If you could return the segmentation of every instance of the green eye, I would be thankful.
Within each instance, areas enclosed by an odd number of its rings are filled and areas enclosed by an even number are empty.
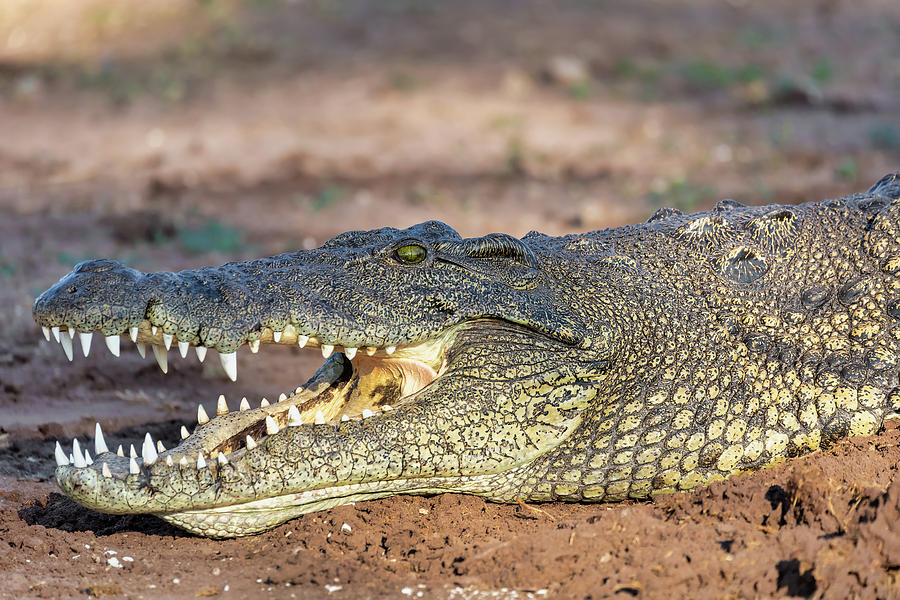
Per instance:
[[[423,261],[426,256],[426,248],[417,244],[408,244],[398,248],[395,252],[397,258],[402,262],[408,264],[415,264]]]

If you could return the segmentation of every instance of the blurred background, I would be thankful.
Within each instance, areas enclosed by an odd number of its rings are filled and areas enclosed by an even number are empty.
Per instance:
[[[864,190],[886,172],[900,169],[900,4],[895,0],[457,0],[453,1],[369,0],[5,0],[0,5],[0,320],[0,426],[28,421],[27,396],[59,397],[64,359],[57,345],[40,345],[29,313],[34,297],[84,258],[114,257],[142,269],[173,270],[314,246],[341,231],[441,219],[468,236],[503,230],[520,236],[533,228],[555,235],[641,221],[663,204],[698,211],[727,196],[751,204],[816,200]],[[111,394],[98,371],[87,371],[97,397]],[[156,366],[149,361],[148,385],[156,385]]]

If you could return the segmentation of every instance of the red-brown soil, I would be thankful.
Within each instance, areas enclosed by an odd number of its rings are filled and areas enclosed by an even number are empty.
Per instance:
[[[134,444],[147,430],[171,447],[181,424],[191,425],[199,401],[272,397],[306,379],[322,359],[298,350],[239,354],[239,382],[227,382],[217,365],[171,355],[168,376],[126,344],[117,360],[96,339],[90,357],[67,362],[58,345],[44,342],[29,313],[34,297],[86,257],[115,257],[143,270],[175,270],[309,247],[345,230],[441,219],[468,236],[491,231],[569,233],[639,221],[666,203],[694,211],[726,195],[750,204],[815,200],[861,190],[900,165],[900,5],[890,0],[761,2],[690,0],[385,2],[347,1],[186,2],[146,0],[137,8],[106,0],[85,0],[80,13],[71,2],[8,0],[0,14],[0,483],[0,598],[126,597],[131,598],[238,597],[641,598],[900,597],[900,430],[893,422],[871,439],[849,439],[831,449],[689,493],[618,505],[495,505],[467,496],[397,497],[308,515],[256,537],[222,541],[195,538],[148,516],[115,517],[86,511],[60,495],[53,481],[53,444],[86,438],[101,421],[109,444]]]

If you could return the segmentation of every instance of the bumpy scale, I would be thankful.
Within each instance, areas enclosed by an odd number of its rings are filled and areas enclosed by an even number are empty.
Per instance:
[[[236,349],[278,343],[320,350],[328,360],[308,383],[254,409],[244,398],[233,412],[222,397],[212,419],[201,405],[196,429],[169,451],[145,438],[142,460],[107,451],[99,426],[93,459],[75,440],[71,456],[57,446],[57,480],[64,493],[85,506],[108,513],[152,513],[202,536],[229,537],[259,532],[300,514],[352,501],[403,493],[464,492],[499,501],[616,501],[684,490],[830,445],[844,436],[873,434],[900,406],[900,178],[889,174],[865,194],[796,206],[747,207],[726,199],[706,213],[687,215],[665,208],[641,225],[555,238],[532,232],[520,240],[500,233],[467,240],[442,223],[342,234],[316,249],[181,273],[141,273],[109,259],[84,262],[36,300],[33,313],[46,338],[55,337],[71,360],[73,334],[79,332],[86,355],[91,332],[99,331],[117,355],[116,335],[153,347],[164,371],[173,339],[184,357],[189,346],[218,349],[229,377],[236,378]]]

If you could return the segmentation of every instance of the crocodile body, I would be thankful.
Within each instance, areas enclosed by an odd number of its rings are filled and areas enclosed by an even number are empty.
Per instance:
[[[831,445],[844,436],[873,434],[900,406],[900,178],[889,174],[864,194],[795,206],[747,207],[726,199],[707,212],[688,215],[665,208],[640,225],[560,237],[531,233],[520,240],[500,233],[467,240],[442,223],[342,234],[314,250],[178,273],[140,273],[112,260],[84,262],[34,302],[35,321],[70,344],[66,331],[101,332],[117,353],[119,335],[152,345],[163,365],[169,343],[217,349],[230,375],[237,348],[275,342],[321,349],[327,360],[313,379],[279,401],[236,410],[221,399],[212,420],[201,406],[198,426],[177,448],[162,450],[147,436],[139,459],[107,451],[99,429],[93,456],[57,449],[57,481],[65,493],[86,507],[109,513],[152,513],[193,532],[218,538],[261,532],[297,515],[353,501],[397,494],[472,493],[496,501],[616,501],[684,490]]]

